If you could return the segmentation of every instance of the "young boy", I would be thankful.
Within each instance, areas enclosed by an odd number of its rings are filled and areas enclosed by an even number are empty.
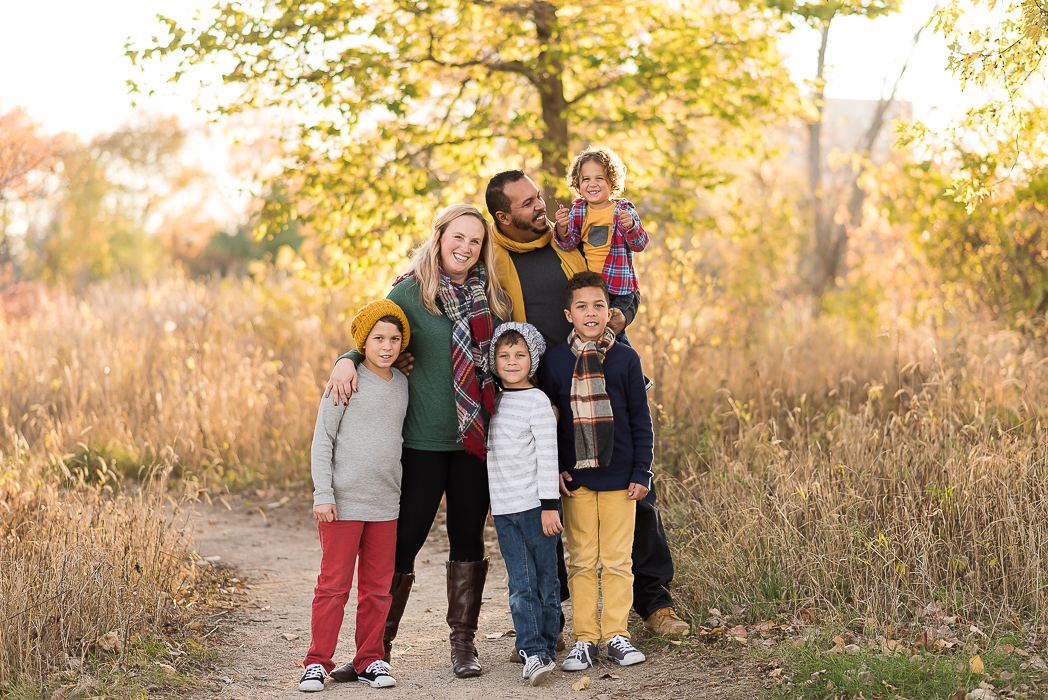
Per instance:
[[[313,514],[317,520],[323,558],[312,604],[311,640],[298,690],[307,692],[324,690],[324,678],[330,673],[334,680],[358,680],[373,687],[393,687],[396,683],[384,658],[383,631],[391,600],[390,586],[393,575],[396,532],[401,486],[401,433],[408,402],[407,377],[391,366],[410,339],[410,329],[404,313],[396,304],[384,298],[364,305],[351,323],[351,332],[364,359],[358,370],[358,390],[349,401],[337,406],[328,400],[321,400],[312,444],[311,469],[315,488]],[[358,592],[355,637],[357,652],[352,662],[332,672],[333,659],[356,564]]]
[[[619,197],[625,185],[626,169],[618,155],[609,148],[590,146],[575,157],[568,172],[568,186],[576,196],[570,211],[561,204],[556,214],[555,242],[562,250],[571,251],[581,244],[588,270],[601,273],[607,284],[611,306],[626,313],[630,308],[634,314],[639,303],[639,284],[631,253],[643,251],[649,240],[633,203]],[[629,344],[624,331],[616,338],[620,343]]]
[[[536,686],[552,672],[560,624],[560,607],[556,552],[559,533],[563,531],[559,513],[559,486],[556,441],[556,420],[548,397],[530,383],[546,345],[536,327],[526,323],[510,322],[498,326],[491,339],[490,363],[502,385],[489,426],[489,450],[487,461],[491,510],[508,575],[511,613],[516,633],[516,647],[524,662],[523,677]]]
[[[633,598],[632,550],[637,502],[647,494],[652,480],[653,432],[639,355],[630,347],[617,342],[608,326],[609,302],[607,287],[600,274],[590,271],[575,274],[565,286],[566,316],[574,327],[567,341],[548,351],[540,369],[540,383],[558,410],[558,448],[561,477],[570,494],[562,499],[568,555],[568,584],[573,603],[575,644],[560,667],[566,671],[581,671],[595,664],[600,640],[605,642],[608,659],[624,666],[644,662],[645,655],[631,645],[627,622]],[[598,620],[598,598],[603,588],[603,608]],[[598,579],[598,561],[603,569]]]

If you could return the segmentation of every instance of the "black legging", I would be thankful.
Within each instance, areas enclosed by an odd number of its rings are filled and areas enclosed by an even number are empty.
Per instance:
[[[447,495],[447,532],[450,544],[449,561],[478,561],[484,558],[483,530],[489,507],[488,479],[485,461],[462,451],[430,451],[404,448],[402,452],[403,473],[395,559],[395,571],[404,574],[414,572],[415,558],[425,542],[436,515],[442,496]]]

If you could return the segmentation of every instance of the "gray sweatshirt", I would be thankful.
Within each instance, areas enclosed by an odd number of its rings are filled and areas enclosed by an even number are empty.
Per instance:
[[[378,522],[398,519],[402,472],[401,462],[402,428],[408,403],[408,379],[394,368],[392,380],[386,381],[360,364],[358,368],[358,390],[347,403],[336,406],[330,397],[321,399],[311,450],[311,469],[314,486],[314,505],[336,504],[338,520]]]

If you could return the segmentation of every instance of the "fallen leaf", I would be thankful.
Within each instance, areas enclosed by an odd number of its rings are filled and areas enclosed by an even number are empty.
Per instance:
[[[992,690],[983,688],[977,688],[966,695],[964,700],[998,700],[999,696]]]
[[[784,668],[777,668],[772,670],[768,675],[773,678],[778,678],[782,676],[784,672]]]
[[[122,643],[119,637],[115,631],[111,631],[99,639],[98,643],[101,649],[106,652],[117,653],[122,653]]]
[[[844,647],[844,651],[849,654],[858,654],[861,650],[859,646],[855,644],[849,644]]]
[[[186,627],[192,631],[202,631],[202,623],[198,620],[194,620]]]
[[[571,686],[574,691],[578,692],[586,689],[589,687],[591,680],[588,676],[583,676]]]
[[[296,640],[300,638],[300,635],[292,633],[284,633],[279,636],[288,641]]]
[[[969,668],[973,674],[984,674],[985,672],[984,664],[979,655],[974,655],[969,661]]]
[[[860,671],[858,674],[859,681],[867,685],[872,685],[875,681],[873,674],[869,671]]]
[[[500,638],[504,636],[504,632],[498,632],[494,633],[487,634],[484,636],[488,639],[496,639]]]
[[[964,690],[960,690],[952,694],[949,698],[949,700],[965,700],[965,694],[966,694]]]
[[[734,637],[746,638],[748,635],[746,628],[742,625],[738,625],[730,630],[730,634]]]
[[[999,677],[1000,679],[1005,681],[1010,680],[1015,677],[1015,673],[1010,671],[1005,670],[1000,672]]]
[[[1039,656],[1032,656],[1029,661],[1029,667],[1041,671],[1048,670],[1048,666],[1044,660]]]
[[[156,666],[165,673],[170,674],[176,674],[177,672],[174,667],[164,663],[156,662]]]

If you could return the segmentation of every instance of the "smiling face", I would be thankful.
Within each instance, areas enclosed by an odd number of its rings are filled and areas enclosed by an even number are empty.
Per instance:
[[[582,287],[573,291],[570,306],[564,313],[582,340],[587,341],[597,341],[602,337],[609,319],[609,309],[608,300],[603,290],[598,287]]]
[[[579,190],[588,205],[600,207],[609,201],[611,194],[611,188],[603,165],[595,160],[589,160],[582,164],[580,172],[579,185]]]
[[[516,240],[519,235],[531,240],[545,234],[549,229],[549,222],[546,217],[546,204],[539,189],[530,178],[525,177],[514,182],[506,184],[503,190],[510,203],[510,212],[500,212],[500,222],[504,224],[509,223],[513,230],[511,231],[504,228],[503,232]],[[526,239],[518,242],[528,242]],[[503,220],[509,218],[508,222]]]
[[[440,242],[440,263],[443,271],[455,284],[464,282],[472,268],[480,259],[485,233],[485,228],[482,222],[474,216],[464,215],[452,221],[442,235]]]
[[[531,359],[529,351],[523,339],[512,343],[506,343],[497,348],[495,358],[495,370],[497,375],[501,380],[504,388],[510,389],[517,388],[525,388],[531,386],[528,376],[531,368]]]
[[[372,328],[364,344],[364,365],[373,372],[382,376],[388,376],[390,367],[400,354],[402,343],[402,332],[396,325],[387,321],[379,320]]]

